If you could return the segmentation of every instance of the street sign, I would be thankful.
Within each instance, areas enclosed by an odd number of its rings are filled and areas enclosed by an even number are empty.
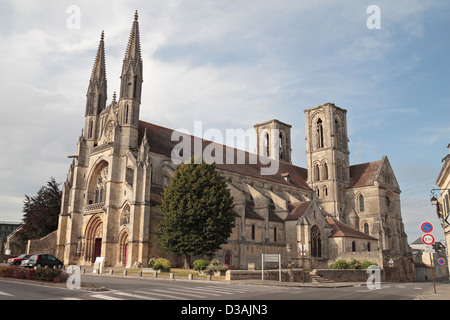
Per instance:
[[[445,259],[441,258],[439,258],[438,261],[439,264],[441,265],[445,264]]]
[[[263,254],[264,262],[279,262],[280,256],[279,254]]]
[[[427,253],[435,253],[435,251],[431,245],[427,245],[425,248],[424,252]]]
[[[432,231],[433,229],[433,225],[431,223],[427,222],[423,222],[420,227],[421,229],[424,233],[428,233]]]
[[[422,242],[427,245],[432,245],[435,241],[434,236],[430,234],[424,234],[422,237]]]

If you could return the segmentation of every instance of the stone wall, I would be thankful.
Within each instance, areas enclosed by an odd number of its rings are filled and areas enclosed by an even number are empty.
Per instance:
[[[367,270],[361,269],[315,269],[316,273],[326,279],[335,281],[336,282],[366,282],[370,275]],[[383,270],[379,270],[381,271],[380,278],[381,281],[384,281],[384,274]]]
[[[27,253],[30,254],[48,254],[55,255],[56,251],[56,243],[57,231],[55,231],[40,239],[30,240],[28,242]],[[61,257],[56,257],[59,258],[63,258]]]

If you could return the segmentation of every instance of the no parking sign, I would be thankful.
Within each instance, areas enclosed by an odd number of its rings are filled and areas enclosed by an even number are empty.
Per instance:
[[[439,264],[441,265],[445,264],[445,259],[441,258],[439,258],[438,261]]]
[[[424,233],[428,233],[432,231],[433,229],[433,225],[431,223],[427,222],[423,222],[420,227],[421,229]]]

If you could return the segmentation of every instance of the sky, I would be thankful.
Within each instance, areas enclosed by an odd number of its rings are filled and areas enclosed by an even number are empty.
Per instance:
[[[21,220],[24,195],[34,195],[52,176],[59,182],[65,181],[71,160],[66,157],[76,153],[76,143],[83,127],[87,89],[102,29],[105,35],[108,105],[115,90],[119,92],[121,69],[135,10],[138,10],[144,71],[144,78],[140,119],[174,129],[184,128],[192,132],[195,121],[202,121],[203,129],[253,129],[254,124],[276,119],[291,124],[293,163],[306,168],[305,123],[304,110],[330,102],[346,110],[351,164],[375,161],[387,155],[401,189],[402,216],[409,244],[421,236],[420,223],[426,221],[433,223],[435,240],[445,239],[434,208],[429,201],[450,142],[450,62],[450,23],[450,2],[437,0],[384,1],[380,0],[316,0],[312,1],[228,0],[65,1],[47,0],[0,0],[0,96],[2,100],[0,107],[0,220]],[[378,11],[369,10],[371,5],[377,5]]]

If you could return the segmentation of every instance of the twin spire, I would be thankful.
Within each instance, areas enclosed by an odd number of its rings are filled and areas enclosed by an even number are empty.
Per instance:
[[[102,31],[100,41],[91,75],[87,96],[87,100],[86,115],[92,115],[99,114],[106,106],[106,67],[105,56],[104,31]],[[125,54],[121,77],[122,82],[127,81],[130,76],[130,71],[134,77],[138,74],[141,81],[142,81],[142,61],[140,43],[138,16],[138,12],[136,10],[132,27],[128,42],[127,48]],[[121,87],[121,93],[120,98],[124,97]]]

